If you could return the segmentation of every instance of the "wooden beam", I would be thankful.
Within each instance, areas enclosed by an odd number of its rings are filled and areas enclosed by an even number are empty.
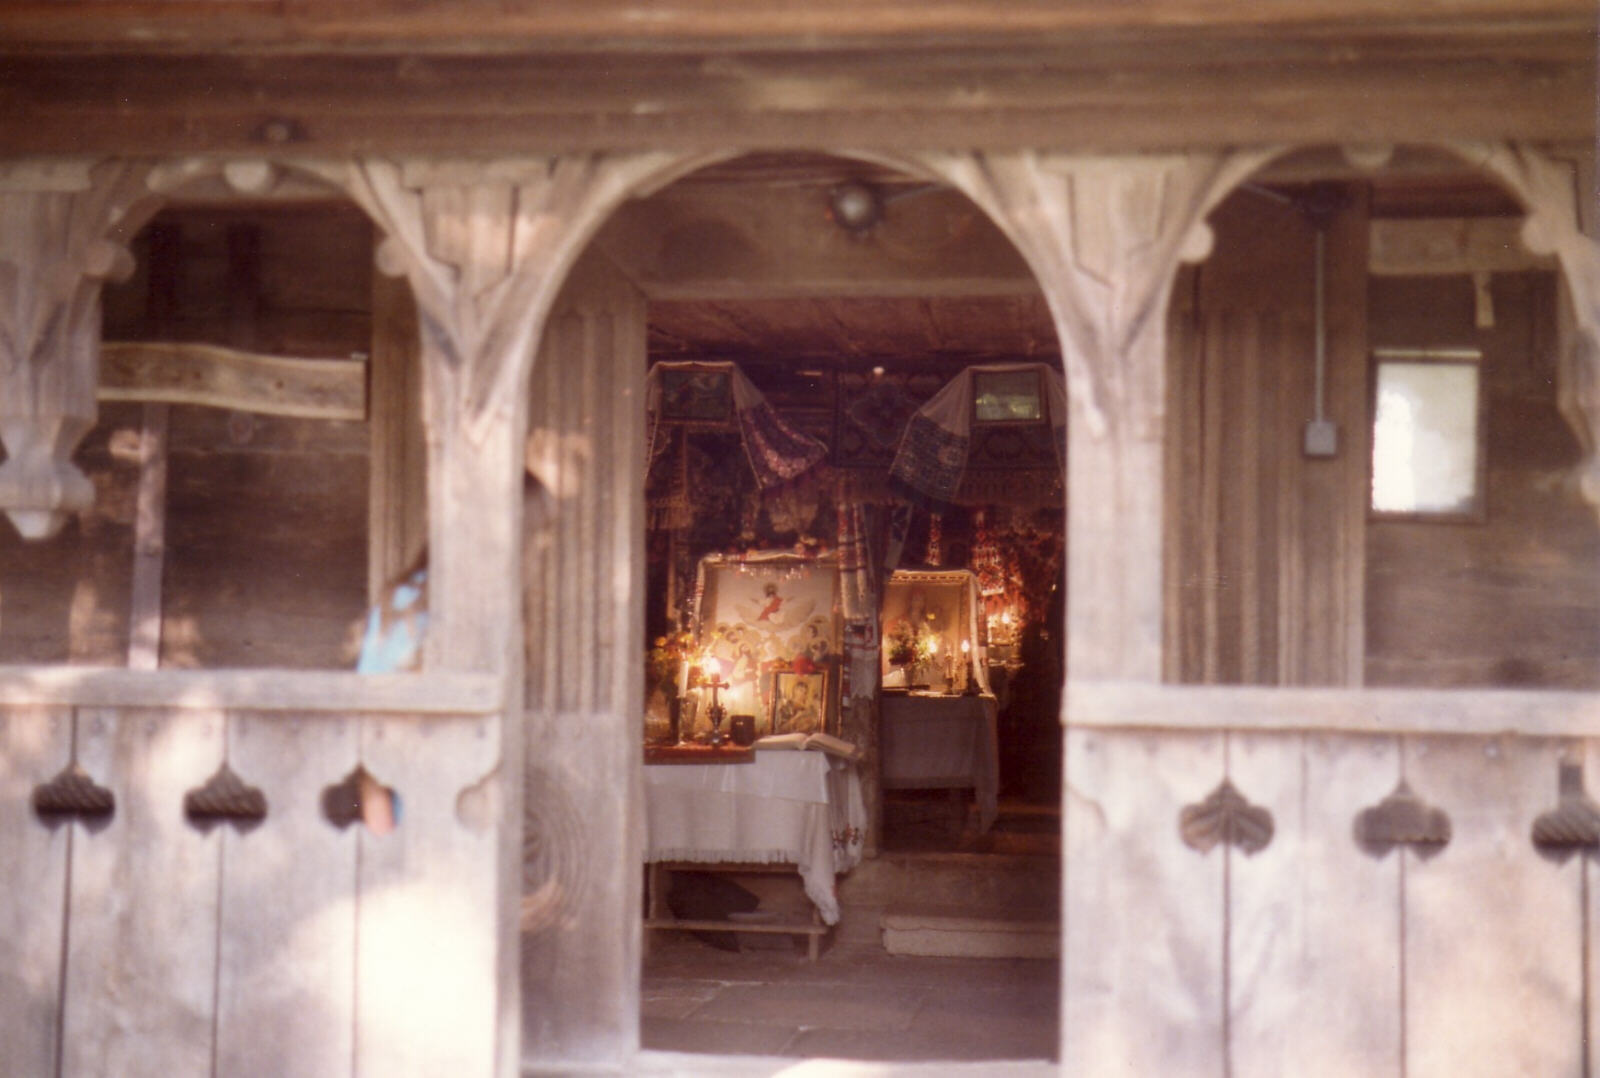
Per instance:
[[[108,667],[0,665],[0,705],[67,705],[94,707],[204,708],[297,713],[343,718],[354,712],[457,716],[493,713],[501,707],[503,694],[499,680],[486,675],[452,673],[376,675],[361,675],[340,671],[161,670],[157,672]]]
[[[1291,5],[1258,1],[1219,6],[1206,0],[1155,0],[1135,5],[1107,5],[1091,0],[997,4],[958,0],[824,0],[799,6],[780,0],[719,3],[706,0],[668,0],[650,5],[648,20],[630,0],[554,0],[501,4],[488,19],[480,3],[450,0],[422,5],[393,0],[346,5],[205,0],[180,5],[152,0],[104,0],[67,9],[45,0],[8,3],[0,24],[0,38],[16,47],[129,48],[149,50],[378,48],[508,50],[530,48],[589,49],[627,43],[653,52],[720,42],[752,49],[1044,40],[1067,42],[1093,35],[1184,34],[1199,39],[1218,33],[1267,38],[1319,38],[1362,31],[1369,35],[1420,36],[1441,27],[1461,33],[1485,35],[1515,29],[1593,29],[1593,9],[1582,0],[1448,0],[1430,5],[1426,17],[1381,0],[1309,0]]]
[[[1506,733],[1537,737],[1600,737],[1600,693],[1571,691],[1491,689],[1473,690],[1303,688],[1157,685],[1126,682],[1069,680],[1064,711],[1066,725],[1085,728],[1122,727],[1161,730],[1333,731],[1391,734],[1453,734],[1486,736]]]
[[[366,418],[366,363],[358,360],[293,358],[253,353],[207,344],[162,342],[106,342],[103,346],[98,398],[104,400],[184,403],[303,418],[361,420]]]
[[[874,146],[882,148],[1094,148],[1104,152],[1271,143],[1424,142],[1442,139],[1592,140],[1594,119],[1593,14],[1584,32],[1507,31],[1500,36],[1383,43],[1360,28],[1312,42],[1253,37],[1207,42],[1176,32],[1049,45],[931,49],[675,53],[639,48],[581,55],[186,55],[180,65],[163,56],[8,55],[0,95],[0,145],[7,153],[139,155],[200,152],[268,156],[362,153],[538,153],[595,150]]]
[[[1524,218],[1489,217],[1483,218],[1379,219],[1371,222],[1370,273],[1381,276],[1468,275],[1478,272],[1517,272],[1531,270],[1557,270],[1558,264],[1554,256],[1530,254],[1521,241]]]

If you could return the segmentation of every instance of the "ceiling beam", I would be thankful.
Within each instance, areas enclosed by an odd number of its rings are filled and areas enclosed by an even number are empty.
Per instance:
[[[1432,35],[1390,35],[1352,23],[1314,35],[1219,37],[1215,30],[1109,33],[1071,43],[703,52],[651,50],[636,37],[609,51],[431,54],[418,41],[406,54],[295,52],[260,54],[198,37],[179,60],[164,52],[22,51],[0,15],[0,124],[0,153],[173,153],[558,152],[596,149],[823,148],[853,145],[908,149],[987,147],[1118,151],[1246,144],[1497,139],[1593,141],[1595,119],[1593,8],[1583,32],[1536,22],[1455,32],[1448,20]]]

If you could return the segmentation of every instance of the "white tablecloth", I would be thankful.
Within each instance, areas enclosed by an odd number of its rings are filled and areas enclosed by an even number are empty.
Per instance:
[[[758,752],[751,764],[664,764],[644,766],[647,837],[645,849],[646,862],[671,861],[754,863],[796,862],[806,893],[828,925],[838,923],[839,910],[834,877],[860,860],[866,815],[856,767],[818,751],[771,750]]]
[[[880,742],[883,788],[973,788],[982,828],[987,831],[997,817],[998,769],[997,705],[993,695],[941,695],[914,693],[882,695]]]

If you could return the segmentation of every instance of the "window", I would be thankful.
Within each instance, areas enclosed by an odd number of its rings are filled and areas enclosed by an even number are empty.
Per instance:
[[[1481,353],[1476,349],[1392,349],[1376,349],[1372,463],[1371,509],[1379,515],[1481,520],[1483,512],[1483,483]]]

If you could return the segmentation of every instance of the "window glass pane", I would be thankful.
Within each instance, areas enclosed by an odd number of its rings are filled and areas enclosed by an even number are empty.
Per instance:
[[[988,372],[974,374],[975,419],[980,422],[1035,421],[1041,419],[1040,383],[1036,371]]]
[[[1377,367],[1377,400],[1373,437],[1372,509],[1382,512],[1409,513],[1463,513],[1475,510],[1478,490],[1478,452],[1479,371],[1475,363],[1383,362]]]

